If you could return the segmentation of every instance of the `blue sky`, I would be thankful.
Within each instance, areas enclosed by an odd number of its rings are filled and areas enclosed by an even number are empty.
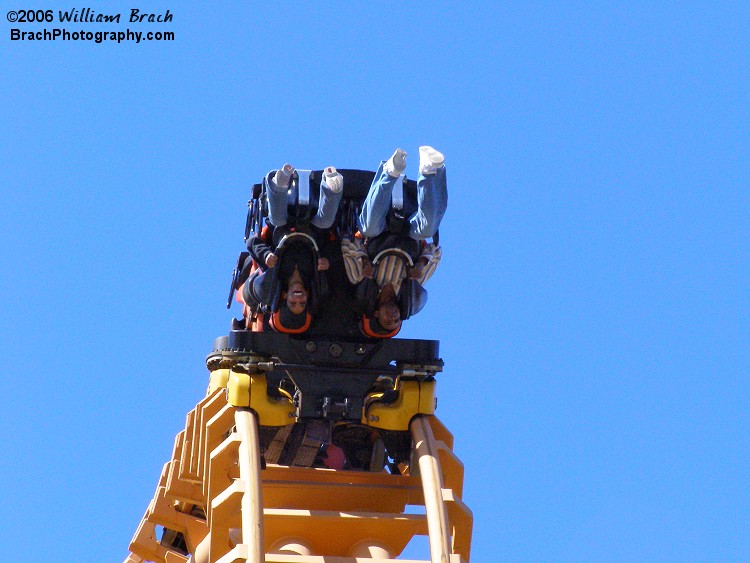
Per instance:
[[[750,10],[741,3],[372,2],[171,4],[155,0],[138,6],[143,12],[174,13],[171,24],[79,24],[82,30],[174,31],[172,43],[11,42],[10,29],[39,30],[45,25],[3,23],[0,38],[0,215],[5,241],[0,247],[0,348],[5,367],[0,472],[6,509],[0,516],[0,552],[4,561],[121,561],[189,409],[202,397],[208,381],[204,361],[215,337],[227,332],[231,315],[224,307],[232,266],[242,246],[245,206],[251,184],[286,160],[301,168],[372,168],[399,146],[411,153],[407,173],[416,171],[417,146],[429,143],[445,153],[451,202],[441,229],[444,261],[428,285],[430,303],[402,332],[403,337],[439,339],[446,369],[438,378],[439,416],[456,435],[456,452],[466,465],[465,500],[475,513],[473,561],[746,561],[749,552],[748,281]],[[115,1],[90,6],[99,12],[128,14],[134,6]],[[72,9],[54,0],[32,8]],[[1,14],[25,8],[5,1]]]

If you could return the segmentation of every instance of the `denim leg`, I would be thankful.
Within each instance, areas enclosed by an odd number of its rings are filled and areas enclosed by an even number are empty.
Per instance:
[[[420,174],[417,181],[417,196],[418,210],[410,219],[410,229],[409,236],[414,239],[420,240],[432,237],[437,230],[447,208],[448,195],[447,190],[446,170],[444,166],[436,170],[435,174],[425,176]]]
[[[320,185],[319,201],[317,214],[312,218],[311,223],[315,226],[322,229],[327,229],[331,227],[335,220],[343,193],[343,188],[337,194],[330,190],[325,180],[325,174],[323,174]]]
[[[274,180],[275,171],[270,171],[266,177],[268,189],[267,191],[269,214],[269,220],[272,225],[276,227],[280,227],[286,225],[288,217],[287,202],[287,189],[278,188]]]
[[[385,160],[380,165],[374,177],[367,196],[363,204],[361,212],[359,216],[359,227],[362,234],[366,237],[374,237],[385,231],[387,225],[386,219],[391,206],[391,200],[393,189],[397,179],[389,175],[384,169]]]

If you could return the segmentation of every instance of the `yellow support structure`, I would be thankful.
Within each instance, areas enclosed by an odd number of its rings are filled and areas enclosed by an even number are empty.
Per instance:
[[[453,452],[453,437],[435,416],[435,380],[397,380],[394,386],[399,398],[387,405],[372,395],[363,410],[362,422],[377,431],[411,432],[415,464],[402,474],[262,464],[258,428],[284,426],[295,422],[295,407],[289,397],[268,397],[265,375],[222,367],[211,372],[207,396],[187,415],[185,429],[177,434],[171,460],[165,465],[155,495],[134,536],[125,563],[184,563],[237,563],[469,563],[472,523],[472,514],[461,499],[464,467]],[[428,536],[430,549],[426,559],[415,560],[396,559],[413,537]],[[164,539],[156,539],[156,526],[165,527]]]
[[[388,430],[400,431],[408,430],[411,420],[418,415],[433,415],[435,408],[435,380],[427,381],[409,380],[397,382],[398,397],[395,402],[388,404],[373,401],[365,411],[362,422],[373,427]]]
[[[230,370],[227,385],[229,403],[236,407],[248,407],[257,413],[261,426],[281,426],[293,423],[295,410],[291,398],[284,396],[275,400],[267,395],[267,384],[265,376],[261,374],[249,374]]]

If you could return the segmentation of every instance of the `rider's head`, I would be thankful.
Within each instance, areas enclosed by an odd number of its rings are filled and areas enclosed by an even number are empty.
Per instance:
[[[390,332],[400,328],[402,320],[400,310],[395,300],[390,300],[379,304],[373,314],[373,316],[386,331]]]
[[[290,282],[285,295],[285,299],[287,307],[291,313],[300,315],[305,313],[307,306],[309,293],[302,282],[294,280]]]
[[[290,286],[289,291],[282,295],[282,301],[278,311],[272,315],[270,321],[272,328],[280,332],[289,333],[300,333],[305,331],[309,328],[311,321],[311,316],[307,310],[307,291],[302,287]]]
[[[371,316],[364,315],[362,320],[361,329],[368,336],[375,338],[387,338],[395,336],[400,330],[402,322],[401,315],[401,311],[397,301],[397,295],[395,289],[392,284],[387,284],[382,287],[378,296],[377,304]]]
[[[311,286],[311,280],[306,280],[300,271],[298,264],[294,264],[292,273],[282,284],[282,290],[279,296],[280,300],[277,305],[278,309],[272,316],[271,325],[276,331],[296,334],[306,331],[310,326],[312,318],[310,312]],[[282,261],[286,258],[288,249],[279,260]],[[296,257],[292,253],[292,260]],[[278,264],[276,268],[282,268]]]

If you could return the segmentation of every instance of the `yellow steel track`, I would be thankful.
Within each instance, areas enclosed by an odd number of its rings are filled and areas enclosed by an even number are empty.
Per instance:
[[[417,414],[407,423],[413,439],[413,463],[400,474],[275,465],[262,466],[258,430],[259,414],[251,408],[231,405],[224,385],[228,378],[214,373],[208,395],[187,415],[185,429],[176,436],[171,460],[165,464],[154,496],[130,544],[126,563],[156,562],[161,563],[389,563],[469,563],[473,514],[462,501],[463,466],[453,452],[453,437],[434,415]],[[421,535],[429,538],[429,553],[420,561],[396,559],[413,537]],[[374,402],[373,413],[384,407]],[[162,527],[165,531],[162,538],[158,537]]]

